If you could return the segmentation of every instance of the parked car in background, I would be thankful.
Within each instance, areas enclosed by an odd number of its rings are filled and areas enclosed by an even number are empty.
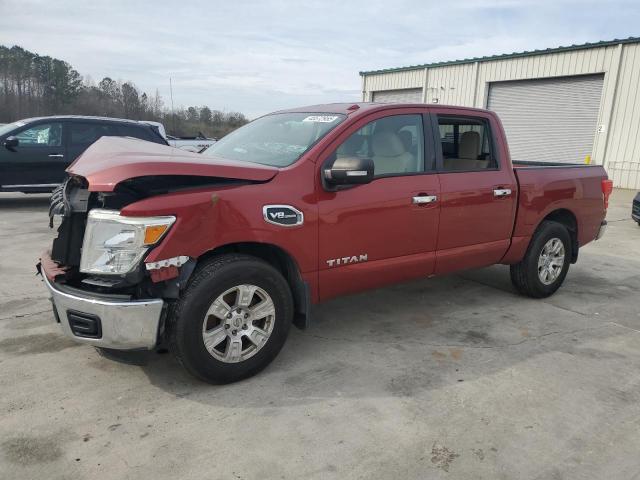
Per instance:
[[[632,208],[632,216],[633,220],[637,222],[640,227],[640,191],[635,197],[633,201]]]
[[[70,168],[70,176],[57,198],[52,198],[51,215],[61,220],[51,251],[42,255],[40,268],[53,301],[54,317],[65,334],[76,341],[108,349],[151,349],[167,343],[187,370],[199,378],[214,383],[232,382],[255,374],[273,360],[285,342],[292,321],[302,328],[310,323],[313,304],[336,297],[396,283],[496,264],[510,265],[512,282],[519,293],[535,299],[550,296],[560,287],[583,246],[601,237],[612,184],[602,166],[512,162],[502,125],[494,112],[460,107],[364,103],[320,105],[278,112],[259,118],[228,135],[200,155],[124,139],[101,139]]]
[[[159,133],[166,139],[169,145],[186,151],[197,153],[201,153],[216,142],[217,140],[213,138],[209,138],[200,132],[199,132],[197,136],[178,136],[168,135],[164,126],[162,123],[153,121],[142,121],[156,128]]]
[[[103,136],[116,136],[131,137],[159,144],[167,145],[166,140],[148,124],[124,119],[77,116],[51,116],[26,119],[0,126],[0,191],[15,191],[27,193],[50,192],[63,182],[66,176],[65,169],[95,141]]]
[[[170,145],[180,149],[192,152],[199,153],[203,152],[212,145],[216,143],[217,140],[212,138],[208,138],[199,132],[198,136],[188,137],[181,137],[167,136],[167,140]]]

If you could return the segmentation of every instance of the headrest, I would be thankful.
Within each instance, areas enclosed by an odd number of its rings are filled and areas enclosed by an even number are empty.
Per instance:
[[[411,132],[407,130],[402,130],[398,132],[398,135],[402,141],[406,151],[412,150],[411,149],[413,145],[413,136]]]
[[[404,154],[406,151],[405,147],[401,139],[396,133],[388,131],[384,131],[375,133],[372,140],[372,150],[374,156],[391,157],[395,157]]]
[[[458,158],[467,159],[477,160],[480,152],[480,136],[478,132],[472,131],[467,131],[462,133],[460,137],[459,150],[458,154]]]

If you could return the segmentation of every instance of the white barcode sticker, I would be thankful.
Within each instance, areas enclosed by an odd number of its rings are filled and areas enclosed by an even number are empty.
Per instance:
[[[303,122],[309,122],[326,123],[330,123],[334,121],[339,118],[338,116],[322,115],[312,115],[314,116],[309,116],[305,118],[304,118]]]

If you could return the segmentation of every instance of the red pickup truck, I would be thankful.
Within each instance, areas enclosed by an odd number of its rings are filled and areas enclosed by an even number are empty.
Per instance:
[[[132,139],[104,138],[95,143],[68,170],[70,178],[51,198],[51,224],[60,222],[57,237],[39,265],[53,301],[55,318],[68,337],[105,349],[151,349],[167,344],[189,372],[211,383],[230,382],[253,375],[272,361],[285,342],[290,325],[309,326],[313,304],[335,297],[400,282],[499,263],[510,265],[512,283],[522,295],[544,298],[559,289],[571,264],[577,262],[579,248],[602,235],[611,184],[602,166],[512,163],[501,123],[495,114],[485,110],[440,106],[361,103],[322,105],[276,112],[260,118],[226,136],[200,155]]]

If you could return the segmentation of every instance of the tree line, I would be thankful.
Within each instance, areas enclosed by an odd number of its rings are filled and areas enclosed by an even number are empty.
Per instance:
[[[151,95],[140,91],[133,83],[119,81],[106,77],[96,83],[89,77],[82,77],[69,63],[52,57],[39,55],[17,46],[7,47],[0,45],[0,123],[6,123],[28,117],[58,115],[88,115],[113,117],[163,122],[168,134],[179,136],[192,136],[201,133],[210,137],[218,138],[249,121],[242,113],[218,111],[205,106],[181,107],[172,111],[166,107],[158,91]]]

